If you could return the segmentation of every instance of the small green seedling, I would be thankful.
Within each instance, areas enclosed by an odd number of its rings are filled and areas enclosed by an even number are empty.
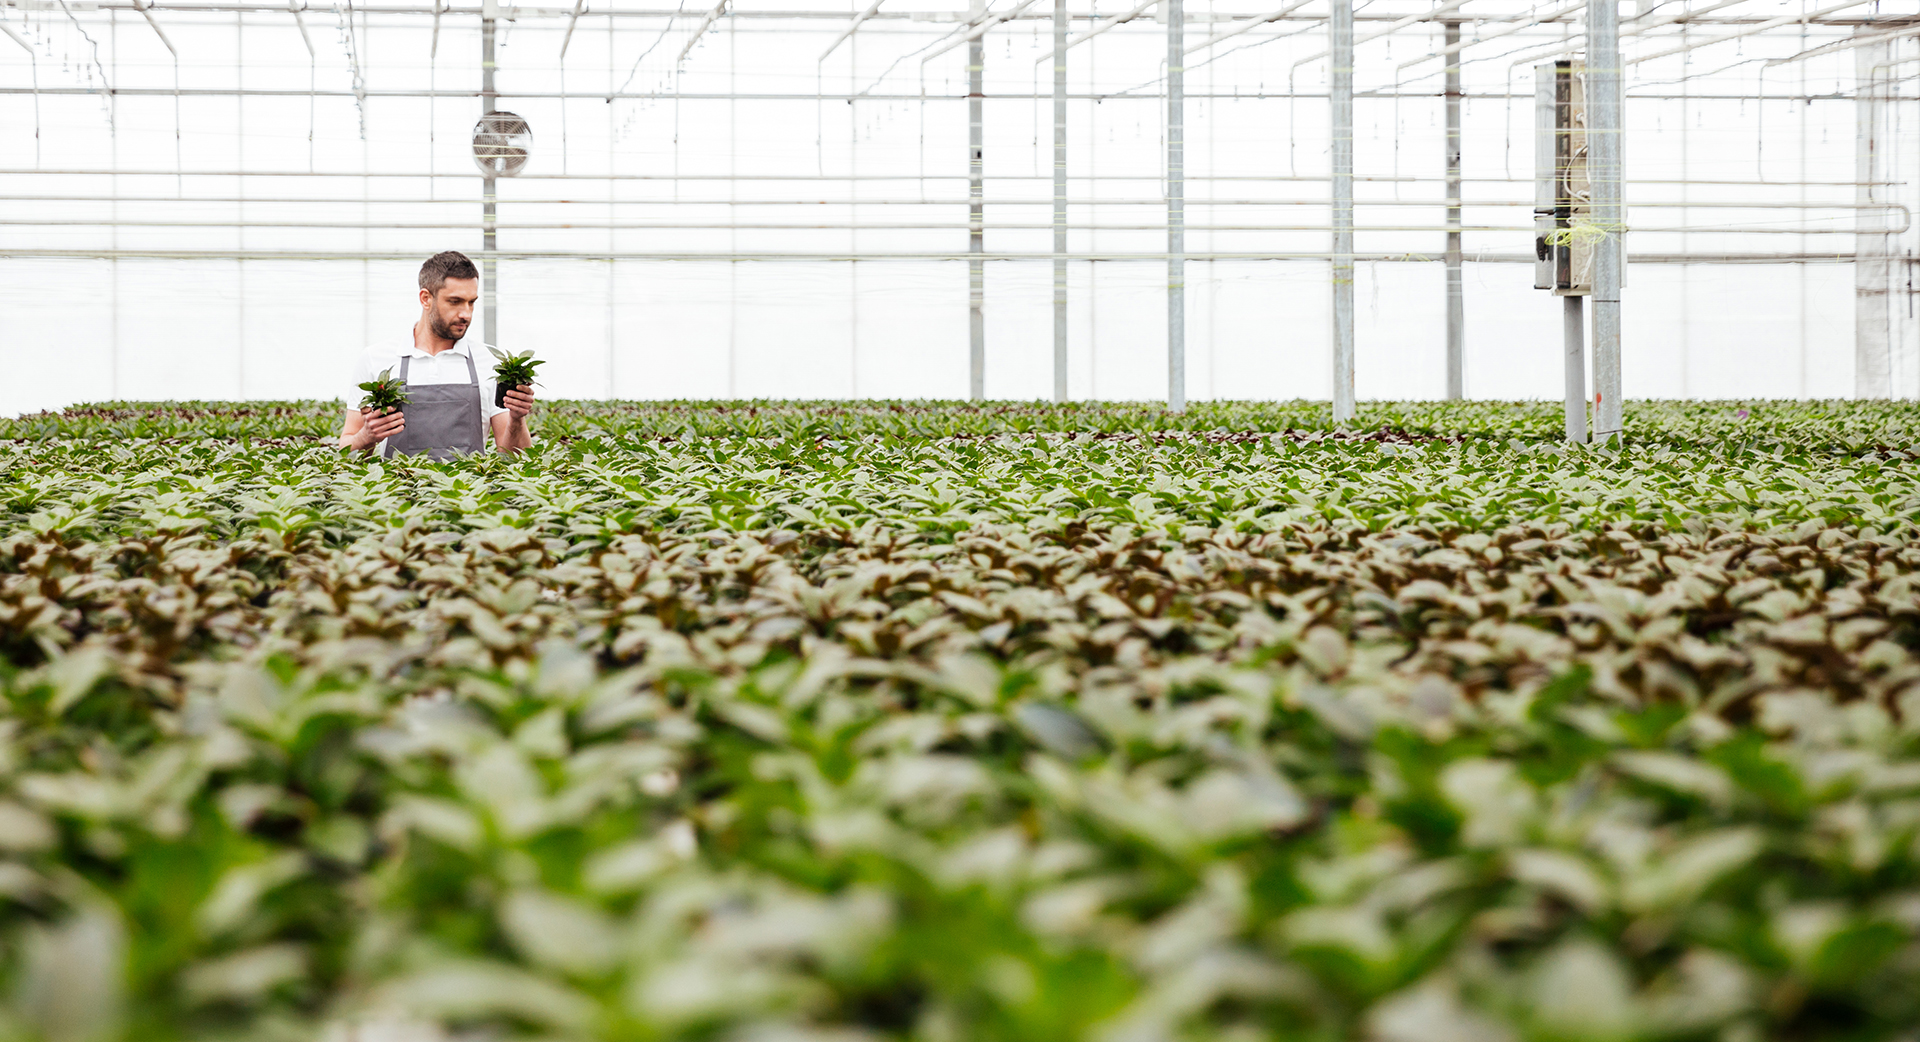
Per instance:
[[[496,407],[504,407],[507,392],[522,386],[532,386],[535,382],[533,370],[544,361],[533,359],[533,352],[529,350],[516,354],[504,353],[489,346],[489,351],[499,360],[494,369],[496,380]]]
[[[362,408],[372,408],[376,414],[403,409],[408,400],[405,382],[392,377],[392,370],[390,366],[375,379],[358,385],[366,394],[360,404]]]

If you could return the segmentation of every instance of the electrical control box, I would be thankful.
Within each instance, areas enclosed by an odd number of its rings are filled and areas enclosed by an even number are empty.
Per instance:
[[[1595,232],[1591,217],[1591,184],[1588,171],[1587,116],[1584,67],[1567,61],[1535,65],[1535,182],[1535,288],[1551,290],[1558,296],[1591,294]]]

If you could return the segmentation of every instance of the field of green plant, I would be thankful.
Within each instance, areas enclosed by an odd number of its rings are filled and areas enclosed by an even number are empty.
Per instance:
[[[326,447],[340,403],[117,403],[0,422],[0,1040],[704,1040],[1595,1042],[1916,1039],[1920,1016],[1920,407],[1910,403],[1632,403],[1624,442],[1563,446],[1556,403],[1371,404],[1343,431],[1320,404],[982,406],[946,403],[544,403],[530,453],[438,464],[367,460]]]

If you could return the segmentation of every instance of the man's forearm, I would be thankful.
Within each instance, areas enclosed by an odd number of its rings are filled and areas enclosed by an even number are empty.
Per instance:
[[[508,424],[504,437],[498,440],[497,450],[503,454],[512,454],[531,447],[532,443],[531,434],[524,416],[512,416]]]

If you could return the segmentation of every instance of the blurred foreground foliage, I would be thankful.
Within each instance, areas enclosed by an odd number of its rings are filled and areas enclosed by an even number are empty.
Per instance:
[[[1301,1039],[1453,1042],[1914,1038],[1920,1019],[1920,409],[1894,404],[1637,403],[1626,444],[1570,450],[1553,442],[1554,407],[1374,405],[1358,437],[1331,429],[1322,406],[1048,407],[568,404],[544,410],[533,453],[442,464],[367,461],[316,445],[339,404],[117,405],[12,421],[0,457],[0,1039]]]

